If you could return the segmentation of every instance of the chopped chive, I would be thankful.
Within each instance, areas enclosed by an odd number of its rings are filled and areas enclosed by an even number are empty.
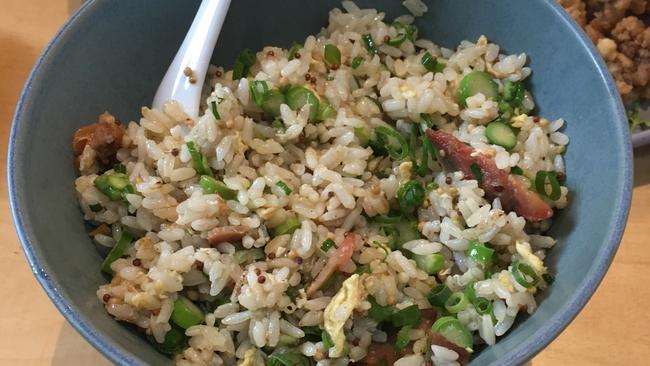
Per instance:
[[[107,274],[112,275],[113,271],[112,272],[111,264],[116,260],[122,257],[129,246],[131,245],[133,238],[127,231],[123,231],[118,241],[105,258],[102,264],[101,270]]]
[[[286,194],[284,195],[288,195],[292,193],[292,191],[285,182],[284,182],[280,180],[275,184]]]
[[[357,138],[359,141],[360,145],[365,147],[368,146],[369,141],[370,139],[370,135],[367,128],[360,127],[358,128],[354,128],[354,133]]]
[[[491,301],[483,297],[478,297],[473,301],[473,305],[475,309],[480,315],[491,314],[493,306]]]
[[[186,329],[192,326],[197,325],[202,323],[204,319],[204,314],[193,302],[183,295],[179,295],[177,299],[175,300],[170,320],[179,327]]]
[[[333,340],[332,339],[329,333],[325,330],[323,330],[321,336],[324,348],[327,350],[334,346]]]
[[[163,343],[158,343],[156,339],[151,335],[147,335],[148,340],[156,350],[166,355],[171,356],[178,353],[182,352],[187,346],[188,340],[188,336],[185,335],[185,330],[177,326],[172,325],[171,329],[166,333],[164,339]]]
[[[324,48],[324,58],[325,62],[329,67],[334,68],[339,67],[341,63],[341,53],[339,49],[335,46],[331,44],[327,44]]]
[[[376,146],[384,149],[393,160],[404,160],[408,155],[409,151],[408,146],[403,136],[395,130],[384,126],[381,126],[374,129],[375,137],[375,142],[371,146],[374,152]]]
[[[473,340],[472,335],[460,322],[455,316],[445,316],[436,320],[432,327],[432,331],[438,333],[451,342],[465,349],[470,352],[472,352]]]
[[[515,82],[508,80],[504,84],[504,88],[503,99],[508,102],[514,107],[520,106],[525,96],[525,89],[521,81]]]
[[[377,48],[375,43],[370,34],[365,34],[361,37],[369,53],[373,55],[376,55],[380,52]]]
[[[221,119],[220,115],[217,108],[217,102],[215,101],[213,101],[209,104],[211,104],[211,111],[215,119],[217,119],[217,120]]]
[[[492,262],[495,253],[494,249],[489,248],[483,244],[482,244],[477,241],[472,241],[469,245],[467,255],[475,261],[484,265],[489,266]]]
[[[452,293],[450,289],[444,284],[440,284],[435,287],[431,289],[427,295],[427,299],[431,305],[439,307],[443,307],[445,303]]]
[[[255,80],[250,83],[249,89],[254,102],[257,106],[261,106],[269,92],[269,90],[267,82],[262,80]]]
[[[422,122],[424,122],[428,129],[433,127],[433,123],[432,119],[430,115],[425,113],[421,113],[420,115]]]
[[[470,169],[475,180],[476,180],[480,183],[479,184],[481,183],[483,178],[483,174],[479,166],[475,163],[473,163],[472,165],[471,163]]]
[[[207,161],[207,158],[200,153],[197,148],[193,141],[188,141],[186,144],[189,152],[192,159],[194,168],[198,174],[205,175],[213,176],[211,169]]]
[[[363,63],[365,59],[363,57],[359,56],[355,57],[354,57],[351,63],[351,67],[352,69],[356,69]]]
[[[113,167],[113,171],[116,173],[121,173],[126,174],[127,172],[125,165],[121,163],[116,163]]]
[[[395,349],[398,351],[402,350],[407,346],[410,341],[410,332],[412,328],[411,326],[407,325],[403,327],[398,331],[395,345]]]
[[[199,184],[203,191],[207,194],[212,194],[216,193],[220,196],[225,200],[232,200],[236,199],[237,195],[237,191],[229,188],[222,182],[217,180],[213,177],[206,175],[202,175],[199,180]]]
[[[325,252],[326,252],[330,249],[335,245],[335,242],[331,239],[327,239],[323,241],[320,247],[321,250]]]
[[[561,192],[560,185],[555,172],[551,171],[538,171],[535,178],[535,188],[538,193],[554,201],[558,200],[561,196]],[[547,180],[551,188],[551,192],[547,192],[546,186]]]
[[[318,116],[320,108],[320,104],[319,99],[313,91],[305,87],[299,86],[293,86],[286,92],[285,96],[287,105],[293,110],[298,110],[306,104],[308,104],[310,108],[309,111],[309,119],[314,120]]]
[[[510,172],[514,175],[518,175],[523,176],[524,174],[523,170],[520,167],[516,166],[514,167],[512,167]]]
[[[90,210],[93,212],[98,212],[102,210],[103,208],[103,207],[100,203],[96,204],[89,205]]]
[[[539,280],[539,278],[532,267],[525,263],[516,261],[512,265],[511,272],[515,280],[522,286],[526,288],[530,288],[537,284]]]
[[[418,305],[411,305],[392,314],[391,318],[391,322],[393,327],[397,328],[409,325],[412,326],[419,324],[421,317],[421,312]]]
[[[498,145],[503,147],[507,150],[509,150],[516,146],[517,140],[515,133],[512,128],[508,125],[504,123],[499,120],[494,121],[489,123],[485,130],[485,134],[489,142],[492,144]]]
[[[240,53],[235,62],[233,68],[232,80],[238,80],[248,75],[251,66],[254,65],[256,58],[254,53],[250,49],[246,48]]]
[[[302,47],[302,45],[301,44],[294,41],[289,51],[288,59],[291,60],[293,60],[294,59],[296,54]]]
[[[368,300],[371,305],[371,307],[368,312],[368,316],[379,323],[389,319],[392,314],[393,310],[390,306],[383,306],[377,303],[377,302],[373,296],[368,296]]]
[[[446,310],[453,314],[455,314],[465,309],[469,303],[469,301],[463,292],[456,292],[450,295],[444,305]]]
[[[445,64],[441,62],[438,62],[429,52],[425,52],[421,59],[421,63],[425,68],[426,70],[434,73],[438,73],[443,71],[445,67]]]
[[[405,212],[411,212],[421,206],[424,201],[425,197],[425,191],[423,186],[421,182],[414,180],[410,180],[400,186],[396,194],[396,198],[400,207]]]
[[[261,104],[261,108],[266,113],[273,117],[280,116],[280,106],[286,103],[284,94],[278,90],[274,89],[269,91],[265,96]]]
[[[273,231],[274,237],[277,236],[287,234],[291,234],[301,225],[299,220],[296,215],[291,215],[281,224],[276,227]]]
[[[134,193],[134,187],[130,184],[128,175],[121,173],[105,173],[97,177],[96,177],[93,183],[98,190],[105,195],[112,201],[119,201],[121,200],[126,201],[125,196],[130,193]]]

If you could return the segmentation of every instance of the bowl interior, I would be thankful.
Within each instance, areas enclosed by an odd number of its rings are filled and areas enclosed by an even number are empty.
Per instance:
[[[40,60],[26,86],[15,117],[9,149],[9,188],[16,226],[34,273],[63,314],[91,343],[116,363],[172,364],[170,360],[155,352],[140,335],[109,318],[94,293],[106,279],[99,273],[101,258],[87,234],[75,196],[70,140],[75,129],[96,120],[97,115],[107,109],[123,121],[138,120],[140,107],[149,104],[159,82],[181,41],[199,3],[170,0],[123,2],[96,0],[86,5],[64,28]],[[566,133],[572,138],[566,156],[571,205],[559,214],[551,233],[559,238],[558,246],[550,252],[548,262],[557,279],[551,290],[541,295],[539,309],[513,329],[494,346],[482,351],[471,364],[520,364],[542,349],[570,322],[591,295],[607,269],[622,234],[629,205],[631,181],[629,138],[625,118],[615,89],[593,47],[551,0],[518,1],[428,0],[429,12],[416,22],[422,35],[445,47],[455,47],[462,39],[475,40],[483,33],[510,53],[527,53],[533,72],[530,83],[540,114],[550,119],[562,117],[567,121]],[[244,46],[256,50],[267,44],[288,47],[293,40],[303,41],[307,35],[317,33],[327,22],[327,11],[340,4],[333,0],[305,3],[299,0],[269,1],[233,0],[213,61],[228,67]],[[398,1],[357,1],[360,6],[371,6],[387,12],[388,20],[406,12]]]

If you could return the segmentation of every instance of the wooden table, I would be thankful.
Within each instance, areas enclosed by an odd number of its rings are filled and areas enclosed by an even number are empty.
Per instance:
[[[46,296],[32,275],[20,248],[13,226],[7,201],[5,168],[6,146],[12,117],[17,99],[24,82],[36,59],[46,44],[66,19],[70,4],[64,0],[3,0],[0,15],[0,139],[0,160],[2,164],[0,183],[0,236],[3,240],[0,261],[3,276],[0,285],[0,364],[27,365],[98,365],[110,364],[68,325]],[[532,361],[532,365],[633,365],[650,363],[650,287],[646,284],[650,275],[650,190],[650,149],[636,150],[635,169],[636,173],[633,203],[623,242],[607,275],[595,295],[573,323],[547,348]],[[623,307],[629,309],[623,313],[616,310]]]

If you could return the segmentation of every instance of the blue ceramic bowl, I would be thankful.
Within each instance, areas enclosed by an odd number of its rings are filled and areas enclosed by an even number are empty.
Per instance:
[[[117,364],[171,364],[170,360],[157,353],[140,335],[110,318],[94,295],[98,285],[106,281],[99,271],[101,258],[87,235],[75,195],[73,182],[76,175],[72,162],[71,137],[76,128],[96,120],[97,115],[107,109],[123,120],[138,119],[140,107],[149,104],[160,80],[188,28],[198,2],[169,0],[125,1],[91,0],[64,25],[37,63],[26,84],[15,114],[8,155],[8,184],[15,225],[27,257],[37,279],[67,320],[96,348]],[[484,350],[474,358],[472,365],[504,364],[513,366],[529,359],[549,343],[569,324],[594,292],[609,266],[623,233],[631,197],[631,148],[626,118],[613,82],[591,43],[553,0],[427,0],[430,12],[416,21],[422,35],[450,48],[464,39],[476,40],[483,33],[510,53],[527,52],[533,72],[531,83],[540,114],[550,118],[565,117],[571,142],[566,157],[571,206],[558,214],[552,233],[560,242],[550,253],[548,263],[558,278],[550,290],[541,295],[539,308],[533,315],[519,323],[493,347]],[[215,53],[215,63],[230,66],[236,54],[244,47],[256,49],[269,44],[287,46],[295,39],[301,40],[327,23],[327,11],[340,3],[335,0],[312,2],[306,8],[301,0],[266,1],[236,0],[232,5]],[[387,12],[389,19],[405,12],[398,1],[367,1],[359,1],[360,6],[373,6]]]

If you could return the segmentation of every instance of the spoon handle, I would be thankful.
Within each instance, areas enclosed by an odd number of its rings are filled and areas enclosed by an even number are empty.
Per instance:
[[[211,56],[230,4],[231,0],[203,0],[181,46],[161,82],[156,93],[152,104],[153,108],[161,108],[164,103],[171,100],[176,100],[183,106],[186,113],[193,118],[198,118],[201,93]]]

